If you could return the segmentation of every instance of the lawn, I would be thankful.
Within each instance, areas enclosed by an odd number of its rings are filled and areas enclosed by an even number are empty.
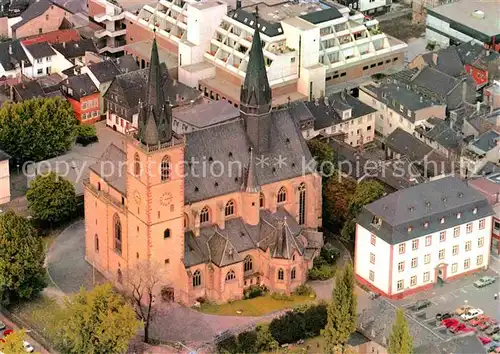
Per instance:
[[[27,327],[32,328],[47,340],[50,344],[54,343],[53,333],[54,326],[57,320],[56,316],[60,309],[60,305],[55,301],[57,300],[41,295],[39,297],[28,302],[18,305],[11,309],[12,313],[21,319]]]
[[[276,311],[294,307],[300,304],[315,302],[314,297],[306,296],[292,296],[292,300],[279,300],[273,299],[268,293],[267,295],[245,300],[239,300],[232,302],[219,305],[207,303],[201,305],[200,311],[209,314],[225,315],[244,316],[261,316]]]

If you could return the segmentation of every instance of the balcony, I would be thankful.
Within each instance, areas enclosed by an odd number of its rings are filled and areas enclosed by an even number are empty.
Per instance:
[[[126,29],[113,30],[113,31],[105,29],[97,31],[94,34],[96,38],[111,37],[116,37],[121,36],[126,34]]]
[[[106,43],[108,42],[101,43],[97,43],[96,47],[97,47],[99,54],[105,53],[107,52],[112,53],[116,53],[124,50],[124,46],[126,45],[126,41],[124,40],[115,40],[114,43]]]
[[[105,13],[99,14],[94,16],[94,20],[99,23],[101,23],[105,21],[114,21],[123,20],[125,17],[125,12],[121,10],[117,9],[112,13]]]

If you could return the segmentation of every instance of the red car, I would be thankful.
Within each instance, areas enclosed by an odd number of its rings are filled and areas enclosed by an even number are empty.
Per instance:
[[[449,327],[450,332],[455,333],[457,333],[463,331],[466,327],[467,326],[463,323],[459,323],[453,326]]]
[[[478,338],[481,342],[484,346],[485,345],[489,344],[492,340],[490,338],[486,337],[478,337]]]
[[[460,322],[455,318],[448,318],[450,319],[446,319],[441,322],[442,325],[446,326],[446,328],[449,328],[458,325]]]
[[[468,322],[470,326],[474,326],[474,327],[479,325],[485,321],[485,319],[481,318],[475,318],[473,319]]]
[[[5,330],[4,332],[4,336],[10,335],[10,334],[14,333],[13,330],[7,329],[9,330]]]
[[[479,329],[483,331],[487,329],[491,324],[492,323],[487,322],[483,322],[479,324],[478,327]]]

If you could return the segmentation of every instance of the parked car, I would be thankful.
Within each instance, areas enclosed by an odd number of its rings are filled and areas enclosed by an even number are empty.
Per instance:
[[[440,321],[454,317],[452,316],[454,315],[448,312],[444,312],[442,313],[438,313],[436,316],[436,320],[439,321]]]
[[[497,333],[495,334],[491,337],[493,341],[500,341],[500,333]]]
[[[459,321],[459,323],[449,328],[450,332],[453,333],[457,333],[462,331],[467,327],[464,323],[460,323]]]
[[[429,300],[425,299],[423,300],[418,300],[413,306],[413,310],[415,311],[419,311],[428,307],[431,303]]]
[[[450,318],[442,321],[441,324],[445,326],[446,328],[450,328],[459,324],[460,323],[458,319],[454,318]]]
[[[486,337],[478,337],[478,338],[481,342],[484,346],[485,345],[489,344],[492,340],[490,338]]]
[[[4,331],[4,336],[7,336],[13,333],[13,330],[8,329]]]
[[[460,316],[463,320],[467,321],[472,319],[482,314],[483,314],[483,310],[479,309],[470,309],[470,310],[464,313]]]
[[[475,318],[469,321],[469,325],[474,327],[479,325],[487,320],[488,319],[483,317],[485,317],[484,315],[480,315]]]
[[[456,309],[455,313],[460,316],[461,315],[466,312],[472,309],[473,309],[473,307],[469,305],[462,305],[462,306]]]
[[[490,323],[486,321],[484,322],[483,322],[478,325],[478,329],[480,329],[482,331],[486,330],[487,328],[491,326],[491,323]]]
[[[27,353],[31,353],[34,352],[34,348],[33,347],[29,342],[25,341],[23,341],[23,345],[24,349]]]
[[[499,332],[500,330],[500,326],[498,325],[493,325],[489,327],[485,332],[486,335],[490,336]]]
[[[495,282],[495,278],[490,276],[484,276],[474,282],[474,286],[478,288],[482,288],[483,287],[494,283]]]
[[[0,331],[7,329],[6,328],[6,326],[4,322],[0,321]]]

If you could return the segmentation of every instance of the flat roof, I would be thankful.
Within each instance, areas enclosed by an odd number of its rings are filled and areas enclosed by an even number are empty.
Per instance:
[[[444,17],[490,36],[495,36],[500,34],[500,8],[498,0],[462,0],[462,1],[439,6],[429,10],[430,13],[435,13]]]
[[[127,44],[125,48],[125,52],[132,52],[143,58],[150,58],[151,54],[152,43],[151,39],[146,41],[136,42],[135,43]],[[158,53],[160,62],[165,62],[169,70],[178,67],[178,60],[177,55],[173,54],[167,50],[159,46],[158,47]]]
[[[238,109],[228,102],[224,100],[217,101],[212,101],[205,103],[191,106],[191,105],[180,106],[180,107],[173,109],[172,114],[174,118],[195,126],[198,128],[203,128],[222,123],[231,120],[239,118],[240,114]]]

